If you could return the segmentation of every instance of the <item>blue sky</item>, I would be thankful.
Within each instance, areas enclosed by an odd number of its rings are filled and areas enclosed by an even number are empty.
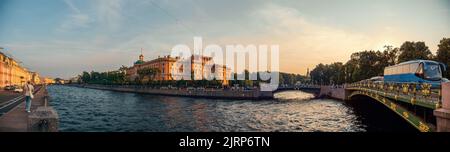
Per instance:
[[[178,44],[192,45],[194,36],[202,36],[204,45],[212,43],[221,45],[232,44],[280,44],[280,67],[283,72],[305,73],[307,68],[312,68],[319,63],[344,62],[348,60],[351,53],[359,50],[380,49],[385,45],[399,46],[405,41],[425,41],[433,53],[437,50],[438,41],[444,37],[450,37],[450,1],[446,0],[288,0],[273,1],[257,0],[230,1],[208,0],[182,0],[178,1],[160,0],[41,0],[37,1],[23,0],[1,0],[0,5],[0,46],[22,62],[25,66],[46,76],[68,78],[85,71],[98,71],[113,70],[123,65],[130,66],[137,58],[142,47],[147,60],[170,53],[169,49]]]

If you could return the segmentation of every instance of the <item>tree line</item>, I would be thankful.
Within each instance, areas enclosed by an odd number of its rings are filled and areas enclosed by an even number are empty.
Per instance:
[[[213,80],[209,81],[205,80],[156,80],[156,76],[161,73],[160,69],[147,67],[138,69],[137,72],[137,76],[131,80],[126,77],[126,73],[127,67],[123,66],[115,71],[102,72],[90,71],[92,72],[83,71],[82,74],[78,75],[79,79],[78,83],[94,84],[113,85],[145,85],[157,87],[167,86],[178,87],[206,87],[215,88],[222,87],[222,82],[218,80]],[[240,82],[234,82],[237,84],[245,84]]]
[[[101,72],[91,71],[92,72],[83,71],[79,76],[79,83],[95,84],[116,85],[125,85],[123,84],[135,85],[165,86],[182,87],[213,87],[215,88],[222,87],[222,80],[163,80],[165,81],[155,80],[155,79],[158,74],[160,74],[160,70],[155,68],[142,68],[137,71],[137,75],[134,80],[129,80],[126,76],[126,71],[127,67],[123,66],[118,70],[105,72]],[[232,75],[236,79],[228,81],[230,86],[238,86],[251,88],[254,87],[258,87],[260,82],[265,82],[260,79],[258,74],[256,74],[258,79],[256,80],[249,80],[250,74],[255,74],[246,70],[240,74],[245,76],[245,80],[237,80],[239,74],[235,73]],[[280,85],[292,85],[298,82],[305,82],[306,77],[298,74],[286,73],[279,73],[279,81]]]
[[[447,71],[442,76],[449,78],[450,74],[449,68],[450,62],[450,38],[443,38],[439,43],[436,55],[433,55],[428,47],[425,43],[420,41],[418,42],[406,41],[398,48],[394,48],[391,46],[385,46],[383,51],[366,50],[354,53],[351,55],[350,60],[345,63],[339,62],[328,64],[318,64],[310,73],[311,80],[313,83],[326,85],[333,84],[351,83],[367,79],[376,76],[382,76],[384,72],[385,67],[407,61],[420,59],[427,60],[433,60],[447,64]]]

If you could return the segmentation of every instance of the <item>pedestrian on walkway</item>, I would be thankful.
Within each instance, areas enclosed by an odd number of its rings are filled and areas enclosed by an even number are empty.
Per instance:
[[[29,113],[31,112],[30,107],[31,109],[31,104],[32,98],[34,98],[33,94],[34,90],[34,88],[32,84],[31,84],[29,80],[25,85],[23,90],[24,92],[26,104],[25,110],[27,110],[25,111]]]

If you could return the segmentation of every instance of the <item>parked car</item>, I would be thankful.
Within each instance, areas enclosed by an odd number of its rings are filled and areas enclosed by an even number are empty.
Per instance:
[[[15,89],[14,86],[6,86],[5,85],[4,90],[14,90]]]
[[[14,92],[18,92],[19,93],[23,92],[23,89],[19,87],[16,87],[14,90]]]

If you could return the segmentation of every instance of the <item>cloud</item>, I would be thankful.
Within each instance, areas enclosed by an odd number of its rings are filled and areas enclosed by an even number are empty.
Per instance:
[[[301,72],[306,71],[306,68],[321,62],[327,63],[331,61],[339,61],[344,62],[349,59],[350,54],[358,49],[371,48],[374,42],[368,35],[361,33],[351,32],[331,26],[318,24],[313,22],[304,16],[296,9],[271,3],[267,3],[255,8],[251,10],[246,10],[244,14],[240,14],[239,17],[234,14],[229,14],[228,19],[209,19],[203,23],[190,22],[189,26],[201,29],[201,33],[205,33],[205,35],[193,35],[176,25],[167,25],[154,29],[144,30],[139,34],[134,37],[113,47],[126,50],[143,47],[147,50],[151,49],[153,56],[161,54],[168,54],[170,49],[175,45],[179,43],[190,45],[194,36],[203,36],[204,46],[208,43],[218,44],[222,46],[229,44],[276,44],[280,45],[280,57],[281,67],[283,71],[294,72]],[[230,19],[234,19],[238,24],[230,24]],[[225,31],[218,34],[211,34],[217,31]],[[239,24],[245,21],[245,25],[238,25]],[[192,20],[189,18],[184,18],[184,20]]]
[[[199,0],[174,2],[166,0],[153,2],[147,1],[100,0],[90,1],[81,1],[65,0],[64,4],[69,12],[60,22],[57,32],[55,37],[42,38],[42,41],[36,40],[25,41],[24,43],[15,42],[4,46],[24,52],[14,52],[21,56],[28,56],[23,60],[32,63],[41,72],[62,76],[72,76],[83,70],[113,70],[117,65],[126,64],[131,65],[139,53],[139,49],[143,47],[146,59],[169,54],[172,47],[180,43],[191,46],[193,36],[203,36],[203,45],[218,44],[222,46],[229,44],[280,44],[280,66],[282,71],[300,73],[305,73],[307,67],[312,68],[319,63],[328,63],[337,61],[344,62],[348,60],[351,53],[361,50],[381,48],[384,44],[399,46],[404,40],[420,40],[424,37],[417,34],[417,31],[409,32],[407,27],[371,18],[371,22],[377,22],[372,27],[358,28],[359,24],[351,25],[332,13],[338,13],[338,11],[323,10],[322,14],[316,15],[310,10],[296,6],[295,3],[310,6],[307,2],[292,2],[293,4],[265,1],[246,1],[240,2]],[[38,61],[49,56],[57,59]],[[327,17],[328,13],[333,15]],[[386,12],[387,16],[392,15]]]
[[[81,13],[81,11],[73,4],[71,0],[64,0],[64,1],[71,10],[77,13]]]
[[[96,8],[98,12],[98,19],[102,25],[107,27],[112,30],[118,29],[120,27],[122,19],[122,9],[123,1],[121,0],[98,0],[97,3],[97,8]]]
[[[89,71],[93,70],[100,71],[104,71],[118,68],[121,64],[133,61],[135,57],[122,52],[109,53],[105,52],[105,47],[95,45],[95,42],[91,42],[88,40],[73,41],[63,40],[45,40],[41,41],[27,42],[7,43],[2,46],[9,49],[9,53],[14,55],[19,60],[25,62],[23,63],[27,68],[38,71],[42,75],[56,77],[69,78],[78,74],[82,71]]]
[[[347,61],[351,53],[358,51],[354,49],[372,48],[374,40],[369,36],[363,33],[351,32],[331,26],[314,23],[297,10],[289,7],[269,3],[260,9],[253,12],[252,16],[261,22],[259,27],[264,34],[261,36],[263,40],[280,45],[280,66],[282,71],[297,72],[305,73],[307,67],[311,67],[318,63],[341,62]]]
[[[271,3],[268,4],[255,11],[250,15],[260,22],[259,29],[263,34],[246,38],[254,41],[256,37],[265,42],[275,43],[280,45],[280,63],[281,71],[300,73],[306,73],[307,68],[311,68],[320,63],[345,62],[349,60],[351,54],[358,51],[369,50],[381,50],[386,45],[391,45],[398,48],[405,40],[411,40],[420,41],[424,38],[399,27],[381,23],[372,29],[362,31],[340,28],[334,24],[324,24],[315,22],[311,19],[302,14],[301,10],[294,9],[288,6],[283,6]]]
[[[74,15],[70,15],[60,26],[57,30],[61,32],[62,31],[69,31],[82,28],[88,28],[89,26],[89,25],[92,21],[88,15],[84,14],[72,14]]]
[[[93,22],[89,15],[85,14],[82,13],[79,8],[74,5],[71,0],[65,0],[66,5],[71,9],[72,13],[69,15],[67,17],[61,24],[57,30],[57,31],[61,32],[65,32],[75,30],[82,28],[88,28],[90,23]]]

